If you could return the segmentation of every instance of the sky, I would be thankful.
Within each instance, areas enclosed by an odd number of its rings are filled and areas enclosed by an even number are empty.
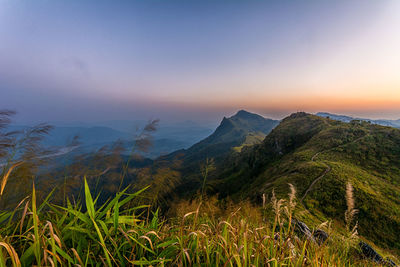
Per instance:
[[[159,118],[163,120],[195,120],[213,121],[232,114],[239,109],[245,109],[271,118],[281,118],[295,111],[315,112],[322,111],[374,118],[400,118],[400,1],[371,0],[321,1],[312,0],[280,1],[206,1],[172,1],[36,0],[0,0],[0,108],[17,110],[19,121],[91,121]]]

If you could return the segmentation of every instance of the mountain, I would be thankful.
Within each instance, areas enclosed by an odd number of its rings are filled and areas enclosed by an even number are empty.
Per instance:
[[[366,121],[371,123],[380,125],[384,126],[388,126],[398,128],[400,128],[400,119],[396,120],[392,120],[382,119],[375,120],[363,118],[355,118],[348,116],[344,115],[340,115],[323,112],[320,112],[315,115],[322,117],[330,118],[336,120],[338,120],[344,122],[350,122],[354,120]]]
[[[244,150],[236,156],[218,166],[210,184],[214,188],[211,192],[217,193],[222,197],[228,196],[235,199],[250,198],[259,202],[264,194],[271,196],[272,191],[281,196],[287,194],[288,183],[293,184],[297,189],[298,200],[306,212],[322,222],[329,219],[340,225],[344,225],[343,213],[346,209],[345,194],[346,183],[350,182],[354,186],[355,204],[359,212],[357,216],[359,234],[385,248],[400,250],[400,241],[398,237],[400,230],[400,130],[362,121],[354,121],[347,123],[304,113],[295,113],[285,119],[259,144]]]
[[[279,120],[268,119],[256,114],[241,110],[234,115],[228,118],[224,117],[219,125],[213,133],[206,138],[187,149],[182,149],[158,158],[154,160],[153,164],[144,170],[137,171],[137,180],[142,182],[143,186],[152,183],[152,190],[158,192],[163,191],[165,193],[166,183],[171,184],[167,193],[175,194],[179,196],[189,196],[197,190],[201,186],[203,177],[201,169],[207,159],[212,159],[215,164],[221,164],[233,151],[235,154],[243,148],[261,142],[270,131],[279,124]]]
[[[253,143],[261,142],[264,138],[279,122],[278,120],[268,119],[256,114],[248,112],[244,110],[240,110],[233,116],[228,118],[224,117],[217,129],[209,136],[203,140],[195,144],[187,150],[187,154],[190,160],[200,159],[204,159],[208,157],[217,158],[223,156],[232,151],[232,148],[245,146],[255,144]],[[252,139],[255,140],[251,143],[248,139]]]

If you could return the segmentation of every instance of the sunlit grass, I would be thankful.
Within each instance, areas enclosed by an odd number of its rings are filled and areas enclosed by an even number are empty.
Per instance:
[[[97,198],[93,198],[85,179],[85,203],[72,203],[68,201],[66,207],[50,204],[51,195],[38,205],[34,186],[31,196],[23,200],[14,211],[0,213],[1,226],[0,235],[0,266],[30,266],[34,265],[47,266],[188,266],[333,266],[356,265],[362,266],[366,263],[353,256],[355,249],[347,249],[345,237],[334,234],[321,246],[295,232],[292,222],[295,202],[295,191],[293,187],[288,201],[274,198],[271,204],[267,204],[262,207],[257,207],[248,202],[220,204],[217,199],[203,196],[191,201],[182,201],[171,207],[177,209],[173,218],[166,220],[161,219],[158,210],[153,211],[149,217],[147,211],[153,207],[144,205],[138,206],[131,205],[143,190],[132,194],[126,193],[126,188],[113,198],[100,206],[96,205]],[[264,212],[265,208],[274,213]]]

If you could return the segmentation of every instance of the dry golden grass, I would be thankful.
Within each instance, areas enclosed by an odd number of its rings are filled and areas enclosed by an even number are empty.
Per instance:
[[[2,181],[0,187],[0,196],[2,196],[9,177],[11,173],[16,167],[20,166],[23,162],[21,161],[16,163],[15,163],[10,166],[5,174],[2,179]]]
[[[277,199],[274,194],[270,204],[259,207],[247,201],[236,203],[229,201],[220,202],[216,197],[201,196],[192,200],[181,200],[172,205],[170,212],[174,217],[167,220],[161,219],[157,211],[148,213],[149,206],[133,207],[129,204],[139,193],[131,194],[121,193],[101,207],[97,207],[90,193],[87,183],[85,183],[85,205],[67,203],[67,207],[56,206],[46,201],[38,206],[36,202],[36,194],[34,188],[30,200],[26,199],[20,204],[15,212],[0,213],[3,222],[0,232],[0,260],[0,266],[29,266],[33,265],[50,266],[91,266],[95,265],[110,266],[276,266],[363,266],[374,265],[355,256],[356,248],[345,244],[346,238],[332,231],[328,240],[321,246],[296,233],[291,221],[295,215],[295,190],[292,186],[287,200]],[[273,217],[265,217],[264,209],[274,210]],[[327,222],[319,227],[329,227]]]

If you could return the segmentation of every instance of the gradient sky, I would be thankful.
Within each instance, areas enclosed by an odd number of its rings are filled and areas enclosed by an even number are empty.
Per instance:
[[[340,1],[121,1],[0,0],[0,107],[18,110],[20,121],[55,120],[87,121],[115,119],[160,118],[164,120],[220,120],[222,115],[229,115],[240,109],[246,109],[270,117],[279,118],[299,110],[311,112],[326,111],[375,118],[400,118],[400,1],[350,0]]]

